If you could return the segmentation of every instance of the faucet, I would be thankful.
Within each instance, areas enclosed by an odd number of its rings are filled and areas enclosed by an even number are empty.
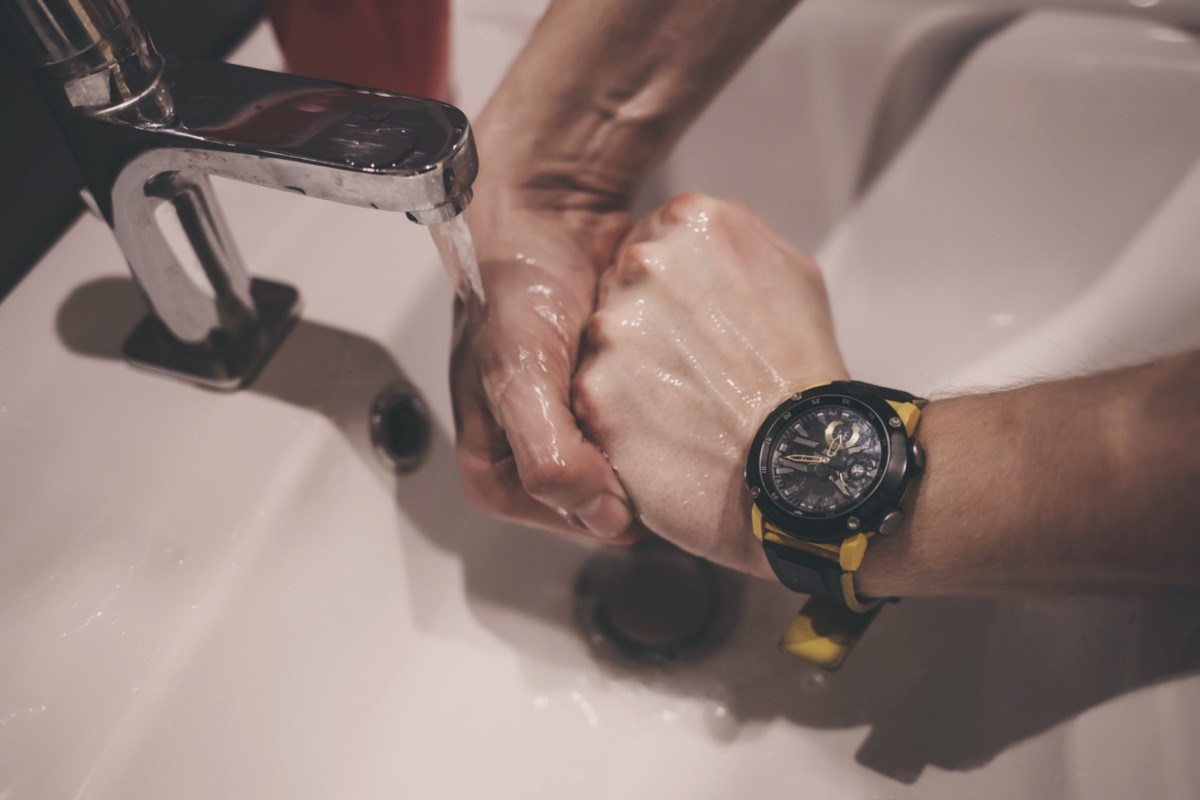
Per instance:
[[[83,172],[92,209],[108,223],[152,310],[125,341],[125,357],[136,365],[227,391],[248,385],[286,334],[299,313],[300,295],[293,287],[248,275],[211,190],[210,175],[359,206],[403,212],[416,223],[435,224],[458,216],[470,202],[478,164],[468,119],[457,108],[435,101],[215,62],[185,61],[161,56],[125,0],[0,0],[16,50],[24,54]],[[183,235],[170,237],[159,219],[172,210]]]

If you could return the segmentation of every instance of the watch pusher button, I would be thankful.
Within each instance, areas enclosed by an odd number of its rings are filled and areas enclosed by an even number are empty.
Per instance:
[[[925,456],[924,449],[916,439],[910,440],[910,453],[911,461],[917,472],[923,471],[925,467]]]
[[[883,536],[889,535],[897,530],[904,521],[904,515],[902,511],[895,510],[886,514],[880,523],[878,533]]]

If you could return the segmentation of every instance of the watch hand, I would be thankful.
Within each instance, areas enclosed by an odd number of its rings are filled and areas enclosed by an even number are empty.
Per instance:
[[[803,463],[820,464],[828,463],[830,459],[825,456],[817,454],[791,454],[784,457],[787,460]]]
[[[830,479],[840,491],[842,491],[847,497],[851,496],[851,492],[845,481],[845,477],[843,473],[838,472],[832,477]]]

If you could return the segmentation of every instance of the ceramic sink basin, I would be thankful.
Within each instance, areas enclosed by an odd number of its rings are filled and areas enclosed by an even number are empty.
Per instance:
[[[79,220],[0,307],[0,798],[652,797],[1191,798],[1200,794],[1200,604],[1193,598],[907,600],[885,611],[842,671],[830,676],[776,655],[773,644],[800,601],[782,589],[733,577],[728,637],[703,657],[645,666],[598,647],[575,621],[575,578],[598,550],[488,519],[467,506],[454,469],[447,375],[451,290],[425,231],[401,218],[223,182],[216,187],[250,270],[300,287],[305,316],[250,390],[221,395],[128,368],[118,348],[145,309],[108,230],[92,217]],[[1194,3],[1115,13],[1118,3],[1032,5],[810,0],[787,21],[717,101],[648,188],[646,204],[688,189],[741,196],[824,264],[850,369],[864,379],[940,393],[1123,364],[1200,345],[1200,226],[1200,44],[1178,21],[1195,17]],[[474,114],[536,19],[542,3],[456,4],[457,102]],[[397,383],[417,387],[433,417],[431,453],[416,472],[398,477],[378,458],[367,431],[374,398]],[[244,63],[276,68],[281,61],[263,28],[235,56]],[[715,158],[732,135],[752,138],[753,164]]]

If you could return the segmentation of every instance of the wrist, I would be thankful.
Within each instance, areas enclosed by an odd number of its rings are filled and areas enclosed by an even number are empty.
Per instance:
[[[656,145],[652,121],[631,119],[615,111],[599,107],[591,101],[596,88],[578,90],[574,96],[521,101],[521,89],[509,88],[496,95],[476,121],[474,131],[481,164],[480,184],[506,186],[539,199],[538,204],[548,208],[586,208],[599,211],[628,210],[644,178],[666,148]]]
[[[587,193],[611,198],[617,205],[628,206],[643,180],[739,65],[791,7],[796,0],[710,0],[694,4],[657,4],[631,0],[619,0],[602,4],[552,2],[476,123],[482,164],[506,162],[509,173],[534,176],[542,186],[582,186]]]

